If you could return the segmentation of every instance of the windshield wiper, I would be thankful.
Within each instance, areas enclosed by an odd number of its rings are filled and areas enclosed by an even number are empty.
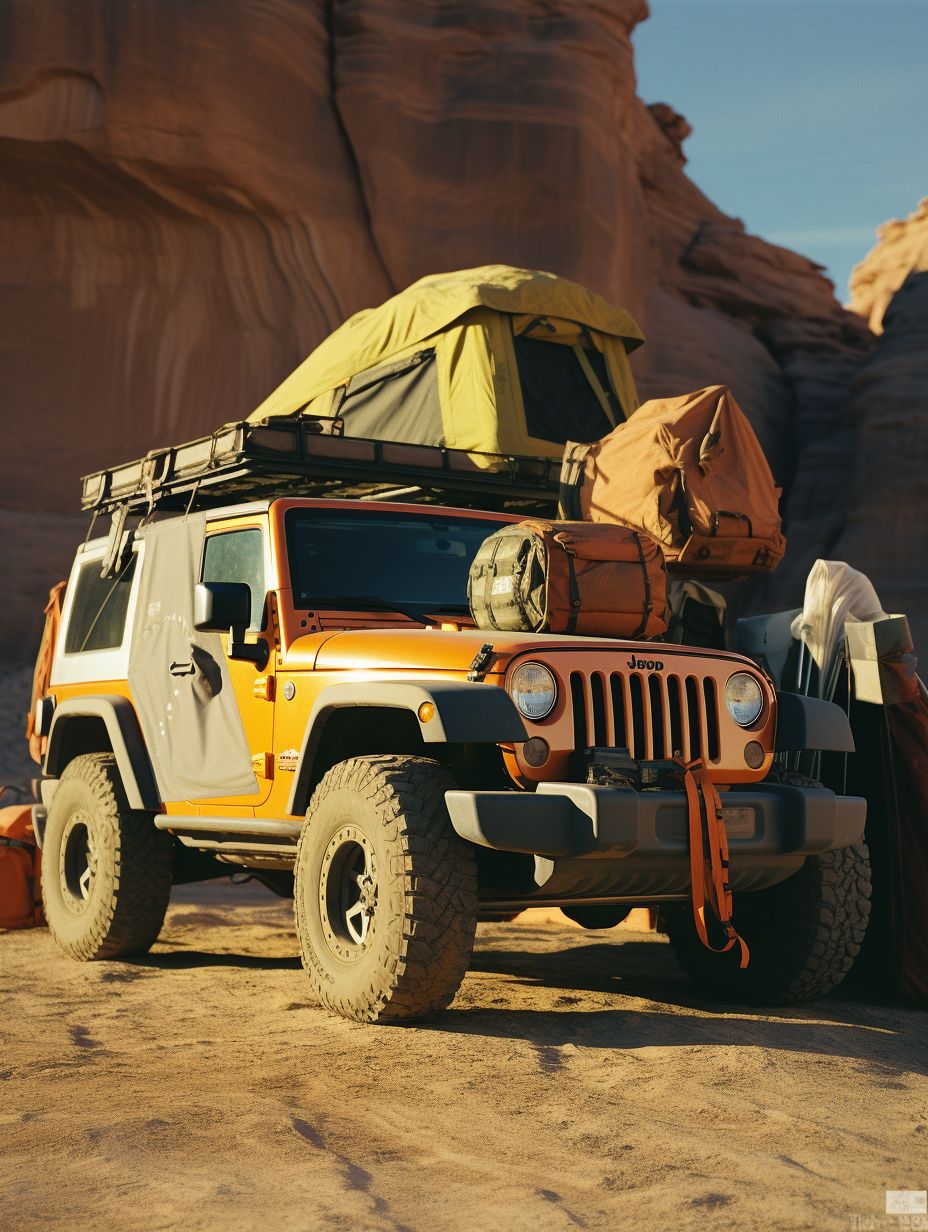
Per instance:
[[[398,613],[417,623],[427,623],[426,617],[438,615],[447,611],[450,615],[470,610],[463,607],[441,607],[438,612],[423,611],[418,612],[397,603],[377,597],[360,595],[350,595],[348,596],[336,596],[312,597],[311,602],[312,607],[327,607],[361,611],[369,609],[391,611]]]

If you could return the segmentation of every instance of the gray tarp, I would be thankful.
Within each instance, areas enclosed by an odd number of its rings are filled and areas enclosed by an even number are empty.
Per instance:
[[[205,532],[205,515],[197,514],[145,527],[139,534],[145,544],[137,609],[130,652],[128,681],[148,749],[161,799],[166,802],[254,794],[259,790],[219,634],[196,631],[193,622],[193,593],[198,579]]]

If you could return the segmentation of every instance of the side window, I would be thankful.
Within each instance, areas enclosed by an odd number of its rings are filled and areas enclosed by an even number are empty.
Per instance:
[[[100,576],[101,560],[97,558],[81,566],[78,575],[65,640],[64,654],[70,654],[116,648],[122,645],[136,559],[133,555],[118,576],[104,578]]]
[[[266,592],[263,536],[260,529],[253,528],[244,530],[217,533],[207,538],[205,548],[202,578],[203,582],[243,582],[249,585],[251,592],[251,613],[250,630],[263,629]]]

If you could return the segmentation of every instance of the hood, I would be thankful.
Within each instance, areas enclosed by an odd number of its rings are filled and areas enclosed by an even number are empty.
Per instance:
[[[533,651],[541,655],[554,653],[565,648],[584,649],[600,646],[605,650],[641,653],[645,643],[604,638],[505,632],[468,629],[451,631],[434,628],[398,629],[375,628],[344,631],[328,635],[318,648],[313,666],[318,670],[374,671],[383,670],[399,670],[453,672],[466,671],[482,645],[492,644],[497,656],[490,669],[495,673],[502,672],[514,656]],[[661,644],[661,653],[693,653],[685,648]],[[730,657],[723,652],[696,651],[702,655]]]

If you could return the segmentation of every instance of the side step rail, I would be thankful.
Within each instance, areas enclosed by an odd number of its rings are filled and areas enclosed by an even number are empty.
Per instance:
[[[238,818],[203,816],[184,816],[160,814],[154,818],[156,828],[173,833],[184,845],[212,851],[235,853],[257,853],[267,855],[293,856],[302,827],[302,822],[282,819]]]

